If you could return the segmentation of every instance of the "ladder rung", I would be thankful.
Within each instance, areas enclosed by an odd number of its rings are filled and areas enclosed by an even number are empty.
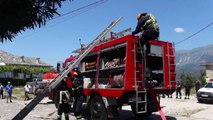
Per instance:
[[[137,103],[139,104],[146,103],[146,101],[138,101]]]
[[[169,55],[165,55],[171,57],[175,57],[175,55],[173,55],[167,54]]]
[[[145,109],[144,111],[137,112],[138,114],[142,113],[146,113]]]
[[[137,93],[147,93],[144,91],[137,91]]]

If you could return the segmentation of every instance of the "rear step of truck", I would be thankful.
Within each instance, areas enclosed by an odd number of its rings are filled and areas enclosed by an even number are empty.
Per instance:
[[[76,56],[67,67],[53,80],[52,81],[42,92],[41,94],[37,96],[28,104],[11,120],[20,120],[24,119],[33,108],[47,95],[48,95],[49,92],[53,91],[62,80],[75,66],[76,65],[92,50],[97,44],[101,42],[101,41],[104,37],[117,23],[121,21],[122,17],[120,17],[114,21],[102,32],[88,45],[84,49],[77,57]]]

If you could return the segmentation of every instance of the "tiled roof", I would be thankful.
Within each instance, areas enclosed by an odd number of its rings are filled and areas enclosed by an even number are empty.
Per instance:
[[[40,58],[36,58],[23,56],[17,56],[4,51],[0,50],[0,63],[2,63],[2,62],[6,64],[18,65],[22,65],[37,66],[48,67],[52,67],[52,66],[40,60]]]

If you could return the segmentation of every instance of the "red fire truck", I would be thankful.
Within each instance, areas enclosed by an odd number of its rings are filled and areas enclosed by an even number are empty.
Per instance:
[[[16,120],[20,120],[24,118],[49,92],[54,90],[66,74],[77,65],[82,74],[84,82],[84,92],[86,96],[86,102],[89,108],[90,118],[92,120],[105,120],[118,115],[118,111],[121,110],[123,105],[131,105],[132,111],[137,117],[145,117],[153,114],[151,113],[159,110],[162,120],[167,120],[161,110],[159,99],[157,101],[157,95],[162,94],[170,94],[174,92],[176,87],[175,72],[175,60],[173,44],[169,42],[155,40],[151,40],[149,52],[146,51],[146,47],[141,46],[139,43],[139,38],[131,35],[125,35],[123,34],[119,37],[114,35],[113,39],[107,40],[104,36],[122,19],[120,18],[114,21],[89,44],[85,48],[81,48],[80,54],[53,80],[48,87],[45,88],[41,95],[34,99],[12,119]]]
[[[48,73],[44,73],[42,76],[42,82],[47,84],[48,85],[51,81],[57,77],[59,73],[55,72],[46,72]],[[53,92],[50,92],[48,96],[50,98],[48,99],[54,100]]]
[[[150,40],[150,53],[146,53],[146,48],[139,45],[139,38],[129,35],[128,35],[115,39],[102,42],[93,49],[90,52],[80,63],[78,67],[81,72],[83,76],[84,82],[84,92],[87,97],[86,102],[89,108],[91,119],[96,120],[105,120],[108,118],[117,116],[123,105],[131,105],[132,112],[139,117],[146,117],[152,114],[152,112],[160,111],[160,103],[158,98],[156,97],[160,94],[170,94],[174,92],[176,87],[175,72],[175,63],[174,48],[172,43],[156,40]]]

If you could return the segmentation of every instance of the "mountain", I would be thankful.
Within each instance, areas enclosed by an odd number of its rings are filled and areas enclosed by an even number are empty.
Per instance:
[[[199,70],[204,68],[199,64],[206,63],[213,63],[213,45],[209,45],[207,46],[202,47],[191,49],[193,50],[184,50],[176,51],[175,56],[176,54],[176,68],[178,72],[178,70],[187,71],[194,71]]]

